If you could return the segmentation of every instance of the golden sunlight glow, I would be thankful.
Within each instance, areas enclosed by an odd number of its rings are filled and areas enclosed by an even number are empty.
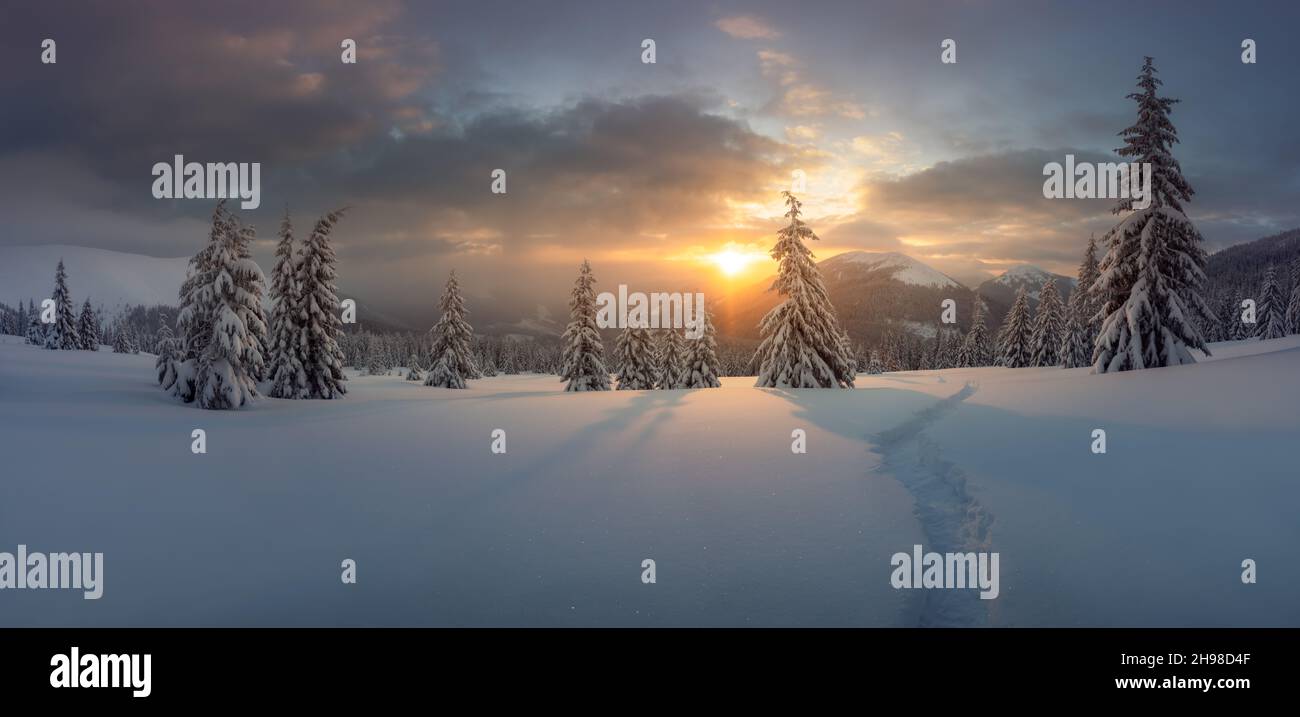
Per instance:
[[[704,259],[714,264],[725,276],[732,277],[740,275],[752,264],[767,258],[767,254],[754,248],[744,246],[731,242],[726,245],[722,250],[705,256]]]

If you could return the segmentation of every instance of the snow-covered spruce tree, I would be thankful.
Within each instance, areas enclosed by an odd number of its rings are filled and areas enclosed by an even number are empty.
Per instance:
[[[413,352],[406,362],[408,370],[406,376],[406,380],[411,381],[424,381],[424,376],[423,371],[420,366],[418,357]]]
[[[301,295],[297,281],[296,258],[291,221],[287,209],[280,225],[275,264],[272,274],[270,295],[272,306],[268,377],[271,383],[269,395],[276,398],[295,399],[303,397],[306,392],[306,375],[302,365],[301,348],[304,337],[299,319],[302,313]]]
[[[210,282],[214,271],[213,256],[229,231],[230,219],[224,207],[225,200],[220,200],[214,209],[208,243],[190,259],[186,277],[179,291],[180,306],[176,320],[179,337],[177,379],[172,386],[172,393],[186,403],[193,402],[196,397],[195,381],[201,356],[212,337],[212,318],[214,295],[202,289]]]
[[[193,381],[195,399],[201,408],[219,410],[241,407],[258,397],[255,375],[264,363],[257,335],[265,335],[266,327],[261,318],[262,272],[251,258],[241,257],[241,246],[247,239],[238,222],[225,222],[226,230],[210,255],[208,269],[201,274],[195,288],[197,301],[207,308],[212,332],[198,360]]]
[[[990,345],[986,320],[986,314],[982,300],[977,296],[975,300],[975,306],[973,314],[971,328],[962,342],[958,362],[958,367],[978,367],[991,365],[993,361],[993,352]]]
[[[112,349],[114,353],[118,353],[127,354],[132,353],[132,346],[131,339],[128,327],[124,321],[119,321],[113,333]]]
[[[596,300],[594,288],[595,281],[588,262],[584,260],[572,292],[570,301],[571,319],[562,337],[563,346],[561,380],[566,382],[566,391],[598,391],[610,390],[609,374],[604,361],[604,352],[596,321]]]
[[[245,291],[256,292],[256,300],[252,305],[257,321],[248,323],[247,327],[256,343],[258,360],[249,364],[248,368],[255,381],[260,383],[267,378],[267,362],[270,354],[269,341],[269,320],[264,311],[263,298],[266,293],[266,279],[261,269],[252,258],[251,248],[256,239],[254,226],[243,223],[237,216],[231,215],[237,260],[247,260],[256,273],[255,277],[250,276],[244,287]]]
[[[456,389],[466,389],[465,380],[481,377],[473,362],[471,343],[473,336],[472,328],[465,320],[466,311],[455,274],[452,270],[440,301],[441,319],[431,330],[433,337],[433,363],[428,372],[425,385]]]
[[[1070,298],[1066,312],[1066,321],[1060,347],[1060,365],[1064,368],[1078,368],[1090,366],[1093,347],[1090,339],[1089,316],[1087,305],[1087,293],[1076,287]]]
[[[869,354],[866,370],[868,374],[873,375],[881,374],[885,371],[881,356],[880,351],[876,349],[872,349]]]
[[[1099,268],[1097,256],[1097,246],[1095,235],[1091,235],[1077,274],[1077,281],[1074,293],[1082,294],[1081,298],[1086,324],[1086,331],[1090,356],[1095,338],[1100,329],[1102,318],[1101,311],[1102,305],[1099,294],[1093,290],[1099,275]]]
[[[367,374],[373,376],[388,375],[391,368],[388,364],[386,354],[379,340],[371,343],[367,356],[366,367]]]
[[[1138,103],[1138,122],[1121,132],[1126,145],[1116,151],[1121,156],[1152,165],[1149,207],[1136,210],[1133,197],[1119,200],[1114,213],[1130,213],[1102,238],[1107,251],[1099,266],[1100,273],[1094,288],[1103,303],[1103,321],[1092,358],[1094,373],[1104,373],[1194,363],[1190,348],[1206,349],[1195,316],[1213,317],[1213,313],[1200,296],[1206,258],[1199,232],[1183,212],[1182,202],[1190,200],[1193,190],[1182,175],[1180,165],[1171,153],[1171,145],[1179,140],[1168,115],[1177,100],[1156,96],[1160,84],[1151,57],[1147,57],[1138,80],[1139,91],[1127,96]]]
[[[702,331],[698,338],[692,339],[688,337],[686,341],[687,356],[685,380],[686,388],[720,388],[718,373],[719,361],[717,355],[717,344],[716,329],[708,313],[701,307],[698,314],[699,321],[703,322]]]
[[[499,374],[495,361],[490,352],[489,352],[484,355],[481,366],[480,372],[483,377],[493,377]]]
[[[1297,281],[1291,293],[1285,316],[1286,333],[1291,335],[1300,334],[1300,281]]]
[[[77,332],[77,322],[67,285],[65,268],[61,258],[57,264],[54,292],[52,298],[55,305],[55,320],[45,331],[45,348],[57,350],[76,350],[80,344]]]
[[[648,328],[628,326],[622,329],[615,342],[615,360],[619,368],[616,377],[618,390],[646,390],[654,388],[655,376],[654,346]]]
[[[161,327],[157,350],[157,358],[155,365],[159,385],[165,390],[170,390],[177,380],[177,370],[178,348],[176,340],[169,326],[164,322]]]
[[[687,388],[687,358],[685,340],[676,328],[667,328],[659,330],[656,367],[658,371],[656,375],[655,388],[665,390]]]
[[[82,309],[78,321],[78,327],[77,331],[79,344],[79,348],[83,350],[98,351],[100,341],[97,317],[88,298],[83,303]]]
[[[346,394],[342,352],[338,343],[342,330],[339,301],[335,293],[336,258],[329,239],[332,229],[346,211],[340,208],[320,218],[301,248],[297,267],[296,280],[300,294],[298,323],[301,328],[300,354],[306,389],[303,398],[320,399],[338,399]]]
[[[779,263],[778,276],[771,288],[777,290],[785,299],[765,315],[760,324],[762,340],[753,360],[759,367],[756,387],[814,388],[853,387],[855,373],[851,356],[847,354],[843,335],[812,254],[804,240],[817,240],[817,235],[800,218],[801,204],[794,195],[784,191],[789,223],[778,232],[778,239],[770,253]]]
[[[1266,270],[1260,293],[1260,299],[1257,310],[1257,323],[1255,329],[1255,337],[1262,339],[1269,339],[1280,338],[1286,335],[1285,316],[1286,306],[1281,289],[1278,283],[1275,267],[1271,265]]]
[[[501,373],[508,375],[514,375],[519,373],[519,367],[517,353],[514,342],[507,338],[502,347]]]
[[[1054,279],[1049,278],[1042,287],[1033,331],[1030,339],[1031,365],[1041,367],[1058,366],[1060,362],[1060,348],[1065,329],[1065,312]]]
[[[1019,368],[1033,365],[1030,344],[1032,332],[1032,323],[1026,290],[1021,286],[1012,307],[1004,320],[998,339],[998,361],[1000,365],[1010,368]]]
[[[26,333],[26,343],[30,345],[45,346],[45,326],[40,319],[40,315],[38,311],[29,311],[28,327]]]

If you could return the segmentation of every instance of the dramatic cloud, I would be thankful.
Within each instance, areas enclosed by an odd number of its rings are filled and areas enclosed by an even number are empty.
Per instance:
[[[743,39],[775,39],[781,35],[759,18],[749,15],[739,15],[721,18],[714,24],[725,33],[733,37]]]

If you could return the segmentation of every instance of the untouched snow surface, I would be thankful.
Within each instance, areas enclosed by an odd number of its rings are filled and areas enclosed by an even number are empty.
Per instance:
[[[348,398],[333,402],[263,400],[247,410],[211,412],[176,403],[153,384],[152,355],[46,351],[0,336],[0,550],[104,552],[104,598],[89,602],[72,590],[0,590],[0,625],[1300,625],[1300,530],[1295,440],[1300,434],[1300,338],[1215,345],[1213,359],[1198,365],[1100,377],[1083,370],[989,368],[860,376],[856,390],[759,390],[746,378],[731,378],[716,390],[565,394],[555,376],[503,376],[471,382],[468,391],[435,390],[396,376],[353,377]],[[1000,554],[1000,597],[981,602],[972,591],[891,589],[890,557],[920,542],[929,550],[992,550]],[[1257,561],[1259,583],[1241,584],[1241,560]],[[340,562],[356,559],[358,584],[342,585]],[[641,584],[642,559],[657,560],[657,584]],[[194,428],[207,431],[207,455],[189,452]],[[507,454],[489,452],[494,428],[507,431]],[[791,431],[807,431],[807,454],[791,454]],[[1107,430],[1107,454],[1090,452],[1094,428]]]

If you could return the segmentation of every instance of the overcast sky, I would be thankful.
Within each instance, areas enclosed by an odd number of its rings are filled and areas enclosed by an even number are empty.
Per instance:
[[[303,233],[321,210],[352,206],[336,237],[345,286],[386,303],[433,303],[448,269],[456,268],[473,294],[522,303],[568,290],[577,262],[589,257],[604,288],[627,283],[661,291],[717,285],[722,276],[710,257],[729,245],[740,255],[766,252],[780,223],[780,194],[796,168],[807,172],[806,213],[823,240],[813,247],[820,257],[856,248],[906,252],[968,282],[1025,261],[1071,275],[1088,235],[1111,227],[1110,202],[1043,200],[1042,165],[1070,154],[1096,160],[1112,159],[1118,132],[1135,119],[1131,92],[1144,55],[1154,55],[1183,142],[1174,150],[1197,194],[1187,209],[1213,249],[1300,226],[1299,52],[1288,34],[1300,25],[1296,2],[1153,2],[896,2],[385,2],[219,2],[8,4],[0,28],[0,210],[3,244],[70,243],[163,256],[191,255],[204,243],[212,201],[153,199],[151,166],[179,154],[198,162],[256,161],[262,164],[262,207],[245,213],[260,230],[259,256],[268,262],[279,216],[288,206]],[[41,39],[57,40],[57,65],[39,63]],[[956,39],[958,64],[940,64],[940,42]],[[356,65],[339,62],[344,37],[360,46]],[[507,195],[489,192],[494,168],[507,170]],[[1258,42],[1258,64],[1240,62],[1242,39]],[[641,63],[644,38],[656,40],[657,63]],[[741,275],[752,279],[772,271],[766,258]]]

